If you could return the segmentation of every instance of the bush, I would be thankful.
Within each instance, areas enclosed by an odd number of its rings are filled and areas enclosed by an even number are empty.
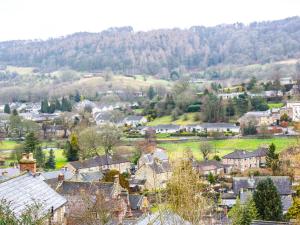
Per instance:
[[[187,112],[199,112],[200,110],[200,105],[198,104],[194,104],[196,105],[189,105],[187,109]]]

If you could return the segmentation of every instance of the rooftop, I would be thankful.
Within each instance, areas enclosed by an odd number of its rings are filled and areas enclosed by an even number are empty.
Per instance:
[[[6,181],[0,184],[0,199],[5,199],[6,201],[11,203],[11,210],[17,215],[15,216],[19,216],[25,211],[26,207],[36,203],[42,204],[41,214],[45,214],[53,207],[54,210],[58,209],[66,203],[66,199],[57,193],[49,186],[37,176],[32,175],[28,173]]]
[[[86,160],[69,162],[75,169],[79,169],[96,167],[100,166],[118,164],[123,163],[130,162],[130,161],[120,156],[115,155],[112,157],[105,158],[107,157],[104,155],[101,156],[97,156]]]

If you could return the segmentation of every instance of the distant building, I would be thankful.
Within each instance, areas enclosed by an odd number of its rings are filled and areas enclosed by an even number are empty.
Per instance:
[[[267,150],[266,148],[261,148],[254,151],[250,152],[243,150],[235,150],[235,151],[224,156],[223,155],[222,162],[223,164],[232,166],[235,169],[240,171],[244,171],[251,168],[257,168],[264,167],[266,162],[266,158]]]
[[[221,162],[214,160],[206,160],[204,161],[193,161],[192,165],[194,169],[200,173],[201,174],[206,176],[210,174],[210,173],[214,175],[222,175],[231,173],[232,165],[226,165]]]
[[[126,116],[128,117],[124,118],[123,123],[125,125],[127,125],[135,127],[142,125],[145,125],[143,124],[147,123],[147,118],[143,116]]]
[[[171,134],[172,133],[176,133],[180,131],[180,126],[172,124],[162,124],[164,125],[159,125],[151,127],[155,130],[156,133],[167,133]]]
[[[97,156],[89,159],[70,162],[66,165],[67,168],[74,173],[79,173],[95,171],[112,170],[117,170],[121,172],[119,173],[128,172],[131,166],[131,164],[129,160],[117,155],[105,157],[107,156],[103,155],[101,156]]]
[[[190,132],[223,132],[221,133],[227,132],[240,133],[240,126],[236,126],[235,124],[227,123],[203,123],[201,124],[197,124],[184,126],[185,129]]]
[[[239,96],[244,94],[244,92],[234,92],[232,93],[221,93],[217,95],[218,97],[224,99],[228,100],[229,99],[238,98]]]
[[[291,109],[291,117],[292,121],[296,121],[296,122],[300,121],[300,102],[287,102],[287,103],[285,108],[287,109]]]
[[[295,82],[292,77],[283,77],[285,78],[280,78],[280,84],[283,85],[288,85],[295,84]]]
[[[272,116],[272,114],[269,109],[266,111],[253,111],[245,113],[243,116],[238,119],[238,121],[241,125],[242,126],[248,125],[250,123],[257,126],[265,125],[269,125],[276,124],[277,122],[277,118]]]

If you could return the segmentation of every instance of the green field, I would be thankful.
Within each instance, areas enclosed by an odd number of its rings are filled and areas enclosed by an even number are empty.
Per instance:
[[[63,149],[58,149],[54,150],[54,151],[56,163],[56,169],[59,169],[63,167],[67,162],[67,160],[63,153],[64,152]],[[49,154],[49,150],[45,150],[45,152],[44,150],[46,158],[48,158]]]
[[[185,125],[189,124],[198,123],[194,121],[194,117],[195,113],[186,113],[187,117],[187,120],[184,120],[184,115],[181,115],[178,120],[172,121],[172,116],[168,116],[158,117],[152,121],[147,123],[148,126],[154,126],[164,124],[168,124]]]
[[[220,155],[218,156],[223,156],[237,149],[254,150],[262,146],[267,146],[273,143],[276,145],[276,150],[279,152],[298,143],[296,138],[273,138],[271,139],[237,139],[217,140],[213,140],[209,141],[213,147],[213,153],[211,154],[211,158],[215,154]],[[191,150],[195,158],[201,160],[202,156],[199,149],[200,142],[184,142],[180,143],[162,143],[158,145],[167,150],[170,158],[173,159],[182,157],[184,152],[188,150]]]
[[[16,141],[12,141],[6,140],[5,141],[1,141],[0,144],[0,151],[3,150],[9,150],[14,149],[17,145],[18,143]]]
[[[269,103],[268,105],[270,109],[275,108],[280,108],[284,106],[284,104],[282,103]]]

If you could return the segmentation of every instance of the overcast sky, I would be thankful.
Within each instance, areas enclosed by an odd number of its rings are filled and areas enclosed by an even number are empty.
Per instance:
[[[280,19],[288,17],[300,15],[300,0],[0,0],[0,41],[14,39],[28,39],[56,37],[82,31],[95,32],[99,32],[110,27],[128,26],[132,26],[135,31],[162,28],[172,28],[174,27],[187,28],[194,25],[200,25],[211,26],[224,23],[233,23],[238,22],[249,23],[253,21],[258,21]]]

